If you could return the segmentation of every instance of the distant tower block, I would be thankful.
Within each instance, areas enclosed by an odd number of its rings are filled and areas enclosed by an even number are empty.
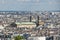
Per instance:
[[[39,25],[39,16],[37,16],[37,22]]]
[[[38,25],[36,26],[39,26],[39,16],[37,16],[37,23]]]
[[[32,16],[30,16],[30,22],[32,22]]]
[[[39,16],[37,16],[36,27],[40,26],[39,25]]]

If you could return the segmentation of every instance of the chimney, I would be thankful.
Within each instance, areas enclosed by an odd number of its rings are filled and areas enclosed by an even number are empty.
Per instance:
[[[30,23],[32,20],[32,16],[30,16]]]
[[[37,16],[36,27],[40,26],[39,25],[39,16]]]
[[[37,20],[39,23],[39,16],[37,16]]]

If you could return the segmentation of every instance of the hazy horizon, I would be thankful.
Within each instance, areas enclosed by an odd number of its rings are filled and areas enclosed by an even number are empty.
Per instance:
[[[0,0],[0,11],[51,11],[54,10],[52,11],[60,10],[60,0]]]

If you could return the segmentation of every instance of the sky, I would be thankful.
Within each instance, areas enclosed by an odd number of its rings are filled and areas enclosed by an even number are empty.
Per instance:
[[[50,11],[55,10],[53,11],[60,10],[60,0],[0,0],[0,11],[12,11],[10,10],[17,11]]]

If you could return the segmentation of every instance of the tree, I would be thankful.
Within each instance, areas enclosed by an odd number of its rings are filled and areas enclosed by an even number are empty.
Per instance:
[[[19,35],[14,38],[16,40],[20,40],[24,39],[24,37]]]
[[[9,25],[12,27],[17,27],[17,24],[14,22]]]

